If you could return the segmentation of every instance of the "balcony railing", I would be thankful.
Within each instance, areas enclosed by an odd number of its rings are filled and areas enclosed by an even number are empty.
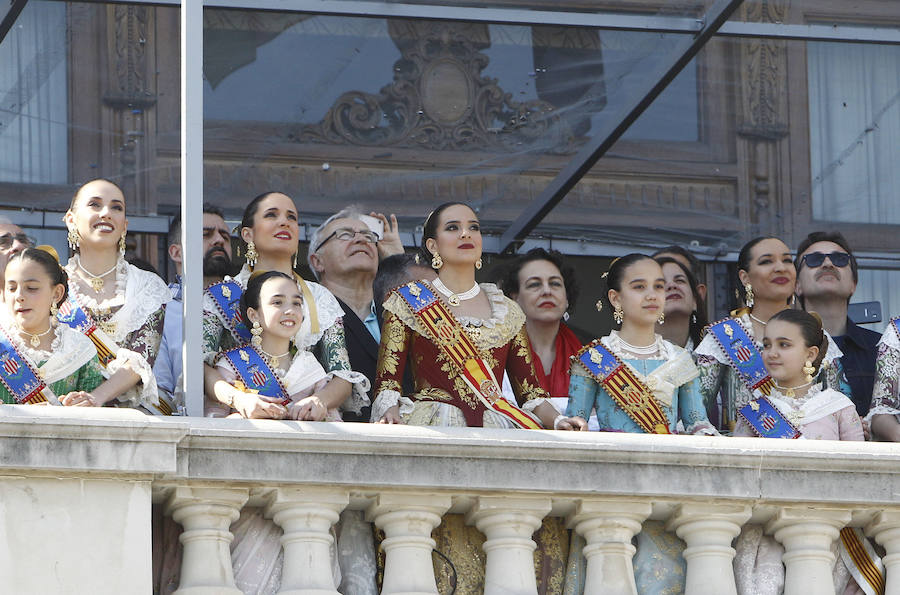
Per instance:
[[[759,523],[785,547],[786,595],[831,592],[832,544],[843,526],[860,527],[886,549],[887,594],[900,594],[900,450],[894,444],[523,431],[186,418],[159,419],[132,411],[0,406],[0,528],[0,591],[12,593],[151,593],[151,502],[155,502],[183,527],[180,594],[237,593],[231,565],[229,528],[247,502],[260,506],[283,529],[284,569],[281,593],[335,594],[329,556],[330,528],[344,508],[360,510],[385,532],[386,561],[383,594],[436,594],[430,533],[446,512],[461,513],[486,536],[486,594],[534,594],[533,531],[545,515],[561,517],[587,541],[587,593],[634,593],[631,540],[646,518],[660,520],[686,542],[687,594],[733,593],[732,541],[745,523]]]

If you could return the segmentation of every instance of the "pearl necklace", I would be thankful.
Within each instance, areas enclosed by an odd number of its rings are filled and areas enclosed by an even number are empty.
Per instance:
[[[635,346],[627,342],[618,335],[618,339],[623,349],[637,355],[651,355],[659,352],[659,347],[658,340],[654,340],[654,342],[649,345],[640,347],[639,346]]]
[[[80,261],[80,256],[76,255],[76,264],[79,270],[89,277],[88,281],[96,293],[100,293],[103,289],[105,283],[103,278],[113,272],[118,267],[118,262],[111,268],[105,272],[98,275],[95,275],[83,267]]]
[[[757,322],[763,326],[767,326],[767,321],[763,321],[749,312],[749,316],[752,320]]]
[[[783,387],[775,383],[775,387],[787,397],[792,398],[796,396],[795,390],[805,388],[810,386],[814,383],[811,381],[803,384],[792,387]]]
[[[435,278],[432,282],[432,285],[443,295],[448,298],[448,302],[453,306],[459,306],[462,301],[468,300],[473,298],[481,292],[481,289],[477,282],[471,289],[461,293],[455,293],[448,288],[439,278]]]
[[[29,333],[23,329],[19,328],[18,329],[20,333],[29,337],[29,342],[33,348],[38,348],[40,345],[40,338],[48,334],[53,330],[52,323],[49,328],[44,332],[35,334]]]

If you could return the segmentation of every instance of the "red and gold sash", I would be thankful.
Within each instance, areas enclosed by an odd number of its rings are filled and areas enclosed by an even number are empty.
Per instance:
[[[447,358],[454,370],[465,382],[482,404],[487,408],[502,415],[511,421],[518,427],[526,429],[541,429],[540,425],[522,410],[503,399],[500,387],[491,368],[485,362],[485,356],[468,335],[462,325],[455,317],[443,301],[436,296],[426,281],[415,281],[399,287],[394,290],[403,300],[428,333],[430,339]]]
[[[868,595],[884,595],[886,584],[883,562],[860,529],[845,527],[840,532],[840,551],[841,557],[859,586]]]
[[[632,369],[602,344],[598,338],[583,347],[575,356],[596,382],[602,386],[618,406],[645,432],[655,434],[671,434],[669,427],[669,420],[650,390],[634,373]]]

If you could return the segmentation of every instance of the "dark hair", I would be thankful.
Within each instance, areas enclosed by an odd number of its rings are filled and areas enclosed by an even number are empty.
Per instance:
[[[841,247],[850,256],[850,265],[854,283],[858,282],[858,264],[846,238],[839,232],[817,231],[809,234],[799,245],[797,249],[797,256],[795,263],[798,274],[801,267],[801,263],[800,259],[803,253],[807,251],[812,244],[820,242],[831,242]]]
[[[119,185],[114,182],[106,178],[96,178],[83,183],[78,188],[73,195],[70,203],[69,210],[71,210],[75,205],[78,196],[82,189],[87,185],[95,182],[102,181],[112,185],[124,196],[124,193]]]
[[[240,232],[245,227],[253,228],[253,220],[261,202],[266,198],[273,194],[285,194],[279,191],[267,191],[258,195],[251,200],[245,208],[243,214],[240,226],[238,232],[238,246],[237,255],[239,256],[242,250],[246,255],[247,245]]]
[[[426,239],[435,239],[437,232],[438,222],[443,211],[452,206],[461,205],[471,209],[474,214],[474,209],[467,204],[462,202],[444,202],[434,209],[427,217],[424,223],[420,249],[421,256],[425,259],[426,266],[430,266],[430,262],[434,256],[426,247]]]
[[[796,325],[800,330],[806,347],[810,347],[815,346],[819,348],[819,354],[811,364],[818,370],[825,356],[828,346],[828,339],[824,331],[821,319],[817,313],[810,313],[803,310],[786,309],[777,313],[770,318],[767,325],[774,321],[781,321],[790,323]]]
[[[29,247],[10,258],[6,266],[15,259],[24,260],[29,260],[38,263],[44,270],[50,278],[53,286],[62,284],[64,288],[62,298],[55,304],[59,306],[66,300],[68,293],[68,277],[66,272],[60,265],[57,257],[55,253],[51,253],[40,248],[33,247]]]
[[[677,254],[685,258],[689,263],[692,273],[696,279],[700,279],[702,274],[701,266],[700,262],[692,252],[682,246],[676,245],[671,245],[658,250],[652,254],[652,257],[658,260],[659,255],[670,254]]]
[[[758,236],[745,244],[741,249],[738,256],[737,265],[738,272],[739,270],[749,271],[752,249],[758,244],[765,240],[772,239],[782,241],[781,239],[775,236]],[[744,295],[740,298],[745,305],[747,303],[745,290],[740,292]],[[743,284],[738,277],[737,283],[739,288],[743,286]]]
[[[536,261],[546,261],[551,263],[560,271],[565,287],[566,297],[569,303],[568,313],[572,314],[580,291],[575,276],[575,268],[566,265],[562,254],[555,250],[549,250],[539,247],[530,250],[513,261],[506,269],[500,281],[501,288],[505,294],[513,298],[520,292],[519,273],[526,264]]]
[[[174,217],[170,225],[167,237],[167,243],[170,245],[175,244],[179,244],[181,240],[181,214],[179,211]],[[203,213],[215,215],[225,219],[224,212],[222,209],[208,202],[203,202]]]
[[[242,293],[240,301],[240,311],[242,318],[249,327],[249,320],[247,316],[248,307],[258,311],[260,306],[260,296],[261,290],[265,282],[271,279],[278,278],[283,278],[291,281],[295,281],[291,277],[279,271],[266,271],[260,273],[251,275],[244,292]]]
[[[682,262],[670,257],[663,256],[653,258],[659,263],[661,267],[666,264],[675,264],[682,270],[688,281],[695,303],[695,309],[692,315],[689,325],[689,335],[695,346],[699,345],[702,338],[704,328],[708,323],[705,305],[699,293],[697,280],[693,273]]]
[[[612,289],[618,292],[621,291],[623,277],[628,267],[637,262],[644,260],[656,261],[649,256],[639,253],[631,253],[613,260],[608,270],[604,275],[606,283],[607,289]],[[612,311],[612,304],[609,302],[608,291],[603,294],[602,298]]]
[[[379,263],[376,275],[373,281],[373,297],[376,304],[376,308],[380,307],[384,299],[393,288],[410,281],[409,268],[413,266],[429,266],[425,264],[420,264],[421,260],[417,261],[418,254],[402,253],[389,256]]]

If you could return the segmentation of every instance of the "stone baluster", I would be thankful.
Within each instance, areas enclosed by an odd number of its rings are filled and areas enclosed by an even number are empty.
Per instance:
[[[330,530],[349,501],[349,492],[336,489],[309,487],[299,488],[277,488],[271,493],[265,514],[285,531],[281,541],[284,552],[284,564],[279,595],[339,595],[333,577],[331,559],[331,547],[333,540]]]
[[[533,553],[537,546],[531,536],[541,525],[542,518],[552,509],[550,498],[536,498],[496,496],[482,496],[477,499],[476,503],[467,516],[467,522],[476,526],[487,538],[483,546],[486,556],[485,586],[484,595],[537,595]]]
[[[385,568],[382,595],[402,594],[407,595],[434,595],[438,594],[432,561],[432,552],[436,543],[431,537],[432,530],[440,524],[441,517],[451,506],[450,496],[430,494],[380,494],[367,510],[367,517],[384,530],[386,538],[382,543],[385,553]]]
[[[832,544],[838,536],[840,529],[850,521],[850,512],[845,510],[798,507],[785,507],[780,510],[768,524],[766,530],[785,546],[783,558],[786,570],[784,595],[833,594],[832,568],[836,558],[831,549]]]
[[[230,546],[233,536],[229,530],[230,526],[239,516],[240,510],[249,497],[249,490],[241,488],[183,487],[176,487],[167,504],[167,511],[175,521],[183,526],[184,530],[180,537],[183,548],[182,568],[178,595],[241,595],[241,591],[236,588],[231,561]]]
[[[874,538],[876,542],[885,548],[885,555],[882,560],[886,577],[885,595],[900,595],[900,510],[884,510],[876,514],[873,520],[866,528],[866,533]]]
[[[651,512],[650,502],[637,502],[614,500],[578,500],[574,514],[569,518],[568,525],[585,538],[586,543],[583,552],[587,562],[584,593],[603,593],[609,595],[637,595],[632,558],[636,550],[630,541],[641,529],[641,525]]]
[[[687,567],[685,591],[686,595],[736,595],[735,577],[733,567],[733,560],[736,552],[732,546],[732,542],[751,515],[750,507],[743,505],[713,504],[690,504],[679,505],[666,527],[674,532],[688,545],[683,554]]]

